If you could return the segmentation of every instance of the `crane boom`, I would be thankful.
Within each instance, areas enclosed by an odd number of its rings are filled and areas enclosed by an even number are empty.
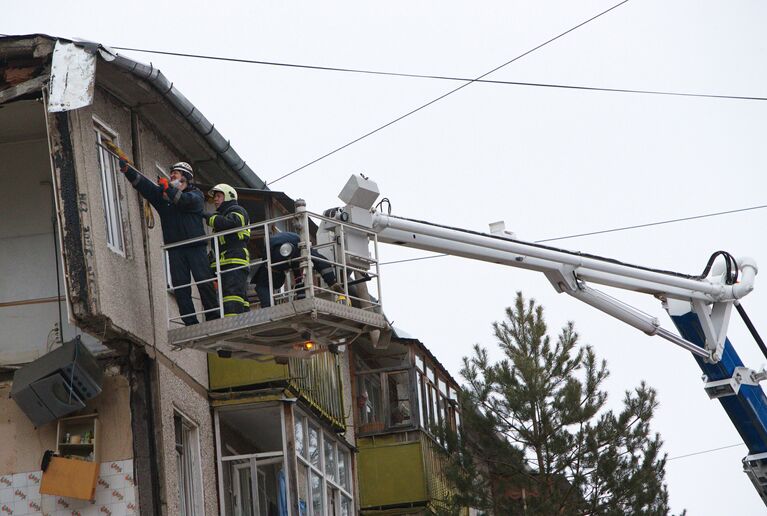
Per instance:
[[[728,273],[693,276],[624,263],[611,259],[519,240],[499,226],[490,234],[385,214],[372,208],[379,194],[377,185],[368,179],[352,176],[339,196],[347,206],[326,211],[326,215],[360,227],[359,234],[347,229],[341,237],[333,233],[332,224],[323,224],[318,233],[318,242],[343,241],[336,253],[363,255],[368,247],[371,232],[376,235],[376,241],[504,265],[543,273],[558,292],[567,294],[650,335],[657,335],[692,353],[704,374],[704,389],[711,399],[718,400],[747,446],[750,454],[743,459],[743,469],[767,505],[767,398],[758,382],[767,379],[767,372],[746,368],[726,335],[732,307],[753,290],[758,269],[754,259],[741,258],[736,261],[738,281],[734,278],[733,263],[728,263]],[[679,333],[662,328],[659,320],[613,297],[591,287],[590,283],[603,285],[651,295],[660,300]]]

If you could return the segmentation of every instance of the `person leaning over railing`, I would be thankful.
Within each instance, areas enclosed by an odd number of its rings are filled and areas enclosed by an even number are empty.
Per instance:
[[[247,247],[250,237],[250,229],[244,229],[234,233],[218,236],[219,262],[221,273],[221,286],[224,312],[224,316],[234,316],[248,311],[249,305],[246,290],[249,260],[249,251]],[[218,184],[209,191],[218,210],[214,213],[202,213],[207,224],[216,232],[221,232],[249,225],[249,217],[247,211],[237,203],[237,193],[234,188],[227,184]],[[210,265],[214,271],[216,267],[215,258]]]
[[[171,166],[170,181],[166,178],[158,178],[158,185],[151,181],[130,165],[125,157],[120,157],[119,169],[142,196],[150,202],[160,216],[164,244],[170,244],[205,235],[204,227],[200,218],[204,207],[204,194],[194,185],[193,169],[188,163],[178,162]],[[212,278],[208,263],[206,248],[205,240],[169,249],[168,258],[172,285],[189,285],[192,275],[196,282],[204,281]],[[198,324],[191,293],[191,285],[174,289],[179,312],[185,325]],[[219,318],[218,301],[212,282],[196,284],[203,304],[206,320],[210,320]]]
[[[287,270],[292,270],[297,284],[302,284],[301,273],[299,265],[300,252],[299,245],[301,236],[292,232],[282,232],[269,237],[271,263],[276,264],[272,268],[272,285],[274,289],[279,289],[284,284]],[[314,270],[319,273],[327,285],[336,292],[343,292],[343,285],[337,282],[335,267],[324,255],[312,248],[310,253]],[[256,272],[252,281],[256,286],[256,291],[262,309],[271,306],[268,271],[268,267],[264,264]]]

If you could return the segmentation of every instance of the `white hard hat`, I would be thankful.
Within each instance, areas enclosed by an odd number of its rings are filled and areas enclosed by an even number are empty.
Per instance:
[[[185,162],[177,162],[171,166],[170,171],[172,172],[175,170],[179,171],[189,180],[193,179],[194,176],[192,167],[189,163]]]
[[[224,194],[224,201],[237,200],[238,198],[236,190],[228,184],[221,183],[214,186],[209,192],[212,196],[214,192],[219,192]]]

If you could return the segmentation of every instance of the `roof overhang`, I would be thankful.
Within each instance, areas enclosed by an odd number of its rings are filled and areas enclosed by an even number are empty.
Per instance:
[[[0,63],[28,59],[32,62],[50,59],[57,42],[71,43],[97,56],[96,85],[104,89],[140,115],[142,119],[156,127],[178,154],[188,161],[192,162],[201,179],[215,183],[225,181],[231,182],[234,186],[267,189],[264,181],[255,174],[214,126],[158,69],[123,56],[105,46],[93,42],[77,41],[40,34],[0,37]]]

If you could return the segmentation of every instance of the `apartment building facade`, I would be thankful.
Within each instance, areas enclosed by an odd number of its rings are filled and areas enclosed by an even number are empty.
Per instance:
[[[263,356],[240,360],[179,346],[170,339],[168,321],[179,317],[168,278],[159,218],[117,170],[117,160],[103,144],[113,141],[148,177],[167,175],[169,163],[191,162],[198,185],[232,184],[254,220],[273,219],[295,213],[296,205],[286,194],[270,191],[208,120],[156,69],[121,56],[100,45],[40,35],[0,38],[0,195],[9,214],[0,224],[0,434],[0,514],[160,514],[293,515],[378,513],[395,514],[429,513],[445,486],[433,448],[441,443],[427,429],[434,424],[457,425],[454,382],[423,345],[411,338],[394,338],[385,358],[365,335],[353,344],[303,358]],[[19,401],[19,377],[58,350],[73,350],[74,358],[46,376],[47,392],[36,382],[30,392],[53,399],[64,415],[36,425]],[[75,372],[86,354],[98,365],[99,395],[86,399],[74,385]],[[385,477],[396,453],[419,468],[404,491]],[[58,469],[66,457],[93,475],[74,475]],[[53,462],[43,471],[45,451],[54,451]]]

